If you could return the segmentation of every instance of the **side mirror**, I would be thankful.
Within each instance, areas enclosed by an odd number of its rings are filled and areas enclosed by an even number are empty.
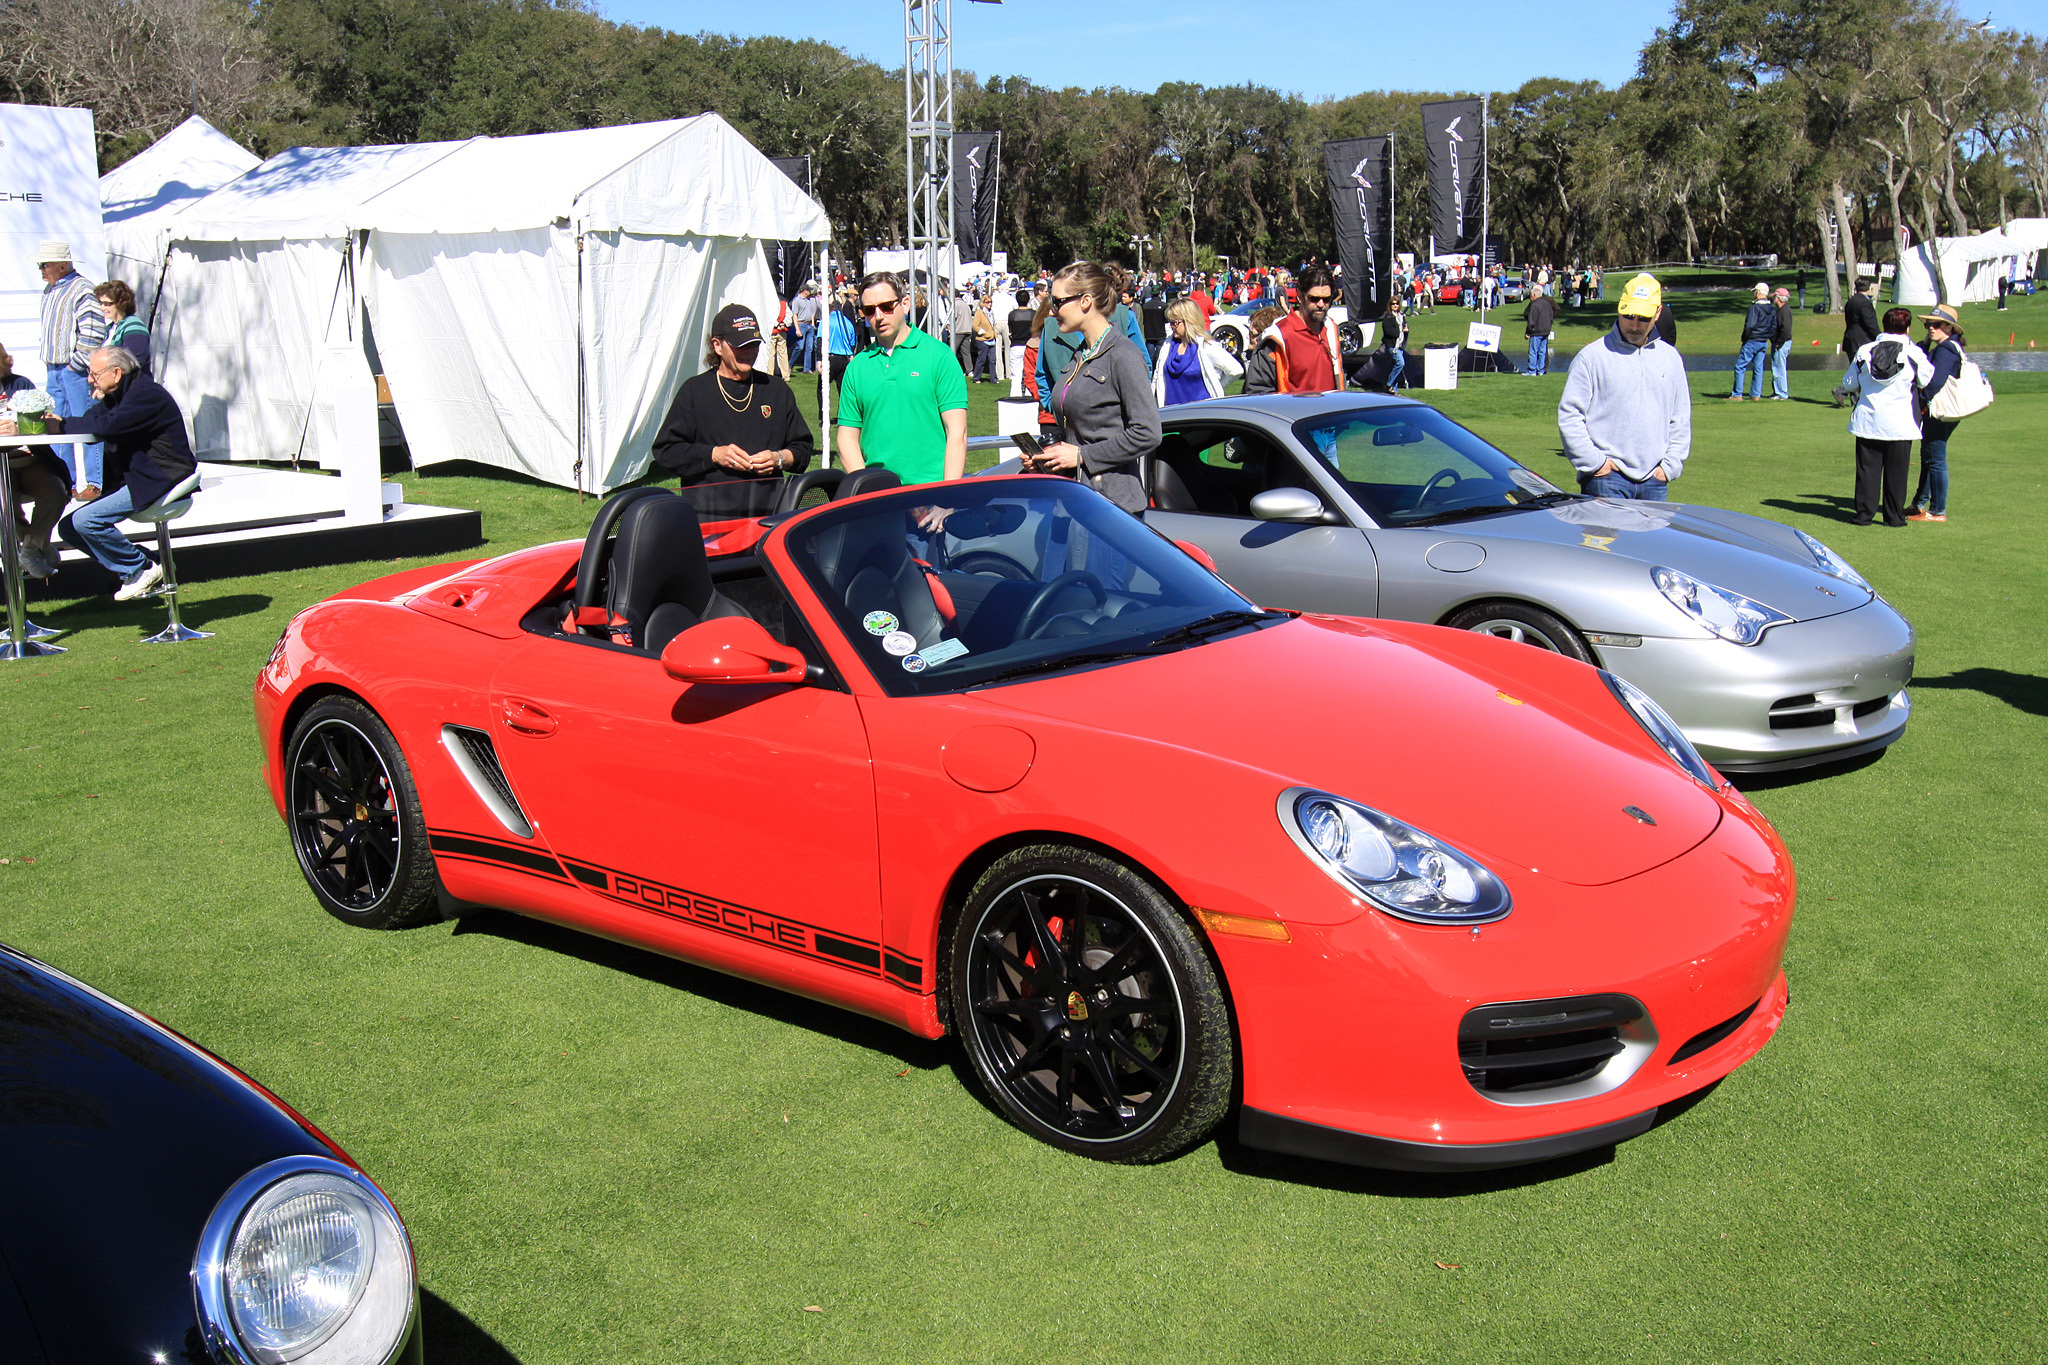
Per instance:
[[[1319,524],[1328,520],[1326,509],[1319,495],[1306,489],[1288,487],[1267,490],[1256,495],[1250,500],[1250,512],[1258,520]]]
[[[684,683],[780,683],[800,684],[806,681],[808,663],[798,650],[777,643],[757,622],[743,616],[706,621],[678,633],[661,652],[661,663],[669,676]]]

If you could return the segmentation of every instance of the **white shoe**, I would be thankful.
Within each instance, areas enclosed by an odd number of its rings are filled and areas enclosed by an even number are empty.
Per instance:
[[[159,586],[163,579],[162,565],[151,563],[124,582],[114,595],[116,601],[126,602],[145,595]]]

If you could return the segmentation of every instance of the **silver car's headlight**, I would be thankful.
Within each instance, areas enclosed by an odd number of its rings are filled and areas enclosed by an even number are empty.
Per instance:
[[[410,1244],[395,1210],[376,1184],[340,1162],[317,1156],[295,1156],[268,1163],[244,1176],[219,1200],[202,1234],[191,1271],[199,1318],[215,1356],[243,1365],[388,1365],[405,1344],[416,1310],[416,1280]]]
[[[1628,681],[1602,669],[1600,675],[1614,695],[1679,767],[1695,780],[1712,791],[1719,791],[1721,784],[1710,767],[1671,717],[1646,693]]]
[[[1689,618],[1718,637],[1742,645],[1754,645],[1770,627],[1794,620],[1789,615],[1735,592],[1702,581],[1674,569],[1660,566],[1652,569],[1653,581],[1664,596]]]
[[[1803,531],[1794,528],[1794,533],[1813,557],[1821,571],[1839,578],[1874,594],[1875,589],[1837,554],[1824,544]]]
[[[1296,844],[1346,890],[1366,897],[1383,912],[1411,922],[1465,925],[1495,921],[1507,915],[1512,905],[1506,886],[1484,866],[1443,841],[1372,808],[1314,789],[1296,786],[1282,793],[1277,804],[1281,824]]]

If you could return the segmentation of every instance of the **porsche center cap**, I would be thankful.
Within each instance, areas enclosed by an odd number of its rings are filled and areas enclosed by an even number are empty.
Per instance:
[[[1089,1011],[1083,995],[1078,990],[1071,991],[1066,1002],[1066,1014],[1069,1019],[1077,1022],[1086,1020],[1089,1016]]]

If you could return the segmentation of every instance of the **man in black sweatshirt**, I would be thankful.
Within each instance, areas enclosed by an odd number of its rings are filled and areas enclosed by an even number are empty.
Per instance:
[[[753,369],[763,339],[753,311],[735,303],[720,310],[711,327],[709,369],[683,382],[651,447],[654,460],[679,475],[682,488],[750,480],[765,480],[807,469],[814,452],[814,439],[789,385],[776,375]],[[744,510],[745,497],[715,499],[719,507],[706,506],[705,494],[697,494],[701,511]]]

